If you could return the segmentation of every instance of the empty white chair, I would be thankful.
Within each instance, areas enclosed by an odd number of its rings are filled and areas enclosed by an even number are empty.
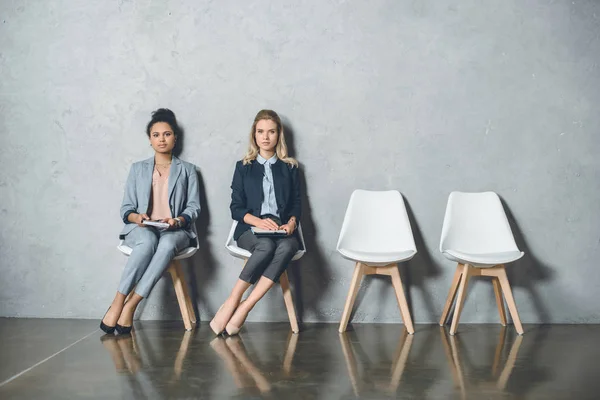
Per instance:
[[[506,273],[504,264],[518,260],[525,254],[517,248],[509,223],[498,195],[494,192],[470,193],[452,192],[449,197],[444,220],[440,244],[440,251],[448,259],[458,263],[440,321],[440,325],[445,325],[453,300],[457,297],[455,309],[450,331],[451,335],[455,335],[466,296],[469,277],[474,276],[491,276],[501,323],[506,326],[506,315],[502,298],[503,292],[518,334],[523,334],[523,330]]]
[[[350,316],[360,285],[363,275],[377,274],[390,276],[394,288],[404,324],[409,333],[413,334],[414,330],[398,267],[398,263],[410,260],[417,252],[410,223],[402,196],[398,191],[377,191],[355,190],[352,194],[346,211],[337,246],[337,250],[343,257],[356,263],[354,273],[341,320],[339,331],[344,332],[347,328]]]
[[[299,332],[299,328],[298,324],[287,272],[286,269],[280,277],[279,281],[283,294],[285,304],[288,314],[292,330],[295,334]],[[233,237],[238,221],[233,221],[225,246],[229,253],[233,256],[244,260],[244,265],[252,254],[248,251],[242,248],[237,246],[236,242]],[[302,225],[298,225],[298,234],[300,241],[301,248],[296,253],[292,259],[293,262],[301,258],[306,252],[306,248],[301,226]]]
[[[196,237],[196,247],[188,247],[184,249],[175,256],[168,267],[168,271],[172,278],[176,295],[182,316],[185,328],[188,332],[192,329],[192,325],[196,323],[196,318],[194,308],[190,296],[189,296],[187,284],[185,280],[185,276],[181,267],[180,260],[192,257],[197,251],[199,247],[199,241]],[[129,246],[125,245],[122,239],[117,247],[117,249],[127,256],[131,255],[132,250]],[[128,297],[129,298],[133,294],[134,290],[132,290]],[[196,232],[195,225],[191,228]]]

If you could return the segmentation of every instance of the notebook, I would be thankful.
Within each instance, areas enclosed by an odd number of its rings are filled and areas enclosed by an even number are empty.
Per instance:
[[[168,223],[161,222],[148,220],[144,220],[142,223],[145,225],[152,226],[160,230],[168,229],[170,227]]]
[[[283,237],[287,236],[287,232],[284,230],[268,230],[255,227],[252,227],[251,230],[253,234],[257,236],[274,237]]]

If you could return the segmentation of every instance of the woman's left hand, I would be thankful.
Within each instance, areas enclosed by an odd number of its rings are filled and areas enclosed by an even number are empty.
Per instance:
[[[278,228],[286,231],[288,236],[292,234],[295,230],[296,229],[296,225],[294,221],[289,221],[288,223],[283,225]]]
[[[176,219],[170,218],[166,218],[160,221],[169,224],[169,226],[168,230],[172,230],[177,229],[177,223]]]

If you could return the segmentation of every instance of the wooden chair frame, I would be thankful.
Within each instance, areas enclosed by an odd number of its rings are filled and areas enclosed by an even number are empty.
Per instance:
[[[357,262],[355,268],[350,287],[343,312],[339,328],[340,333],[345,332],[350,319],[351,312],[358,293],[363,276],[368,275],[386,275],[391,277],[392,282],[401,313],[402,319],[409,334],[414,334],[414,329],[400,274],[398,268],[398,264],[394,263],[383,266],[369,266],[361,262]]]
[[[466,297],[469,279],[474,276],[491,276],[498,310],[500,317],[500,321],[503,326],[507,326],[507,320],[502,295],[503,293],[509,310],[518,335],[523,335],[524,333],[518,313],[516,305],[507,276],[504,264],[500,264],[489,268],[483,268],[475,267],[469,264],[458,263],[441,317],[439,322],[440,326],[444,326],[448,317],[451,307],[456,296],[456,303],[450,331],[450,336],[456,333],[460,317]]]

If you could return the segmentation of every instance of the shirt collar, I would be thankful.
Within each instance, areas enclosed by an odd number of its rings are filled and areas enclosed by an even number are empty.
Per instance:
[[[275,155],[268,159],[266,159],[259,154],[257,156],[257,160],[260,164],[265,165],[265,163],[269,163],[267,164],[272,165],[277,161],[277,156]]]

